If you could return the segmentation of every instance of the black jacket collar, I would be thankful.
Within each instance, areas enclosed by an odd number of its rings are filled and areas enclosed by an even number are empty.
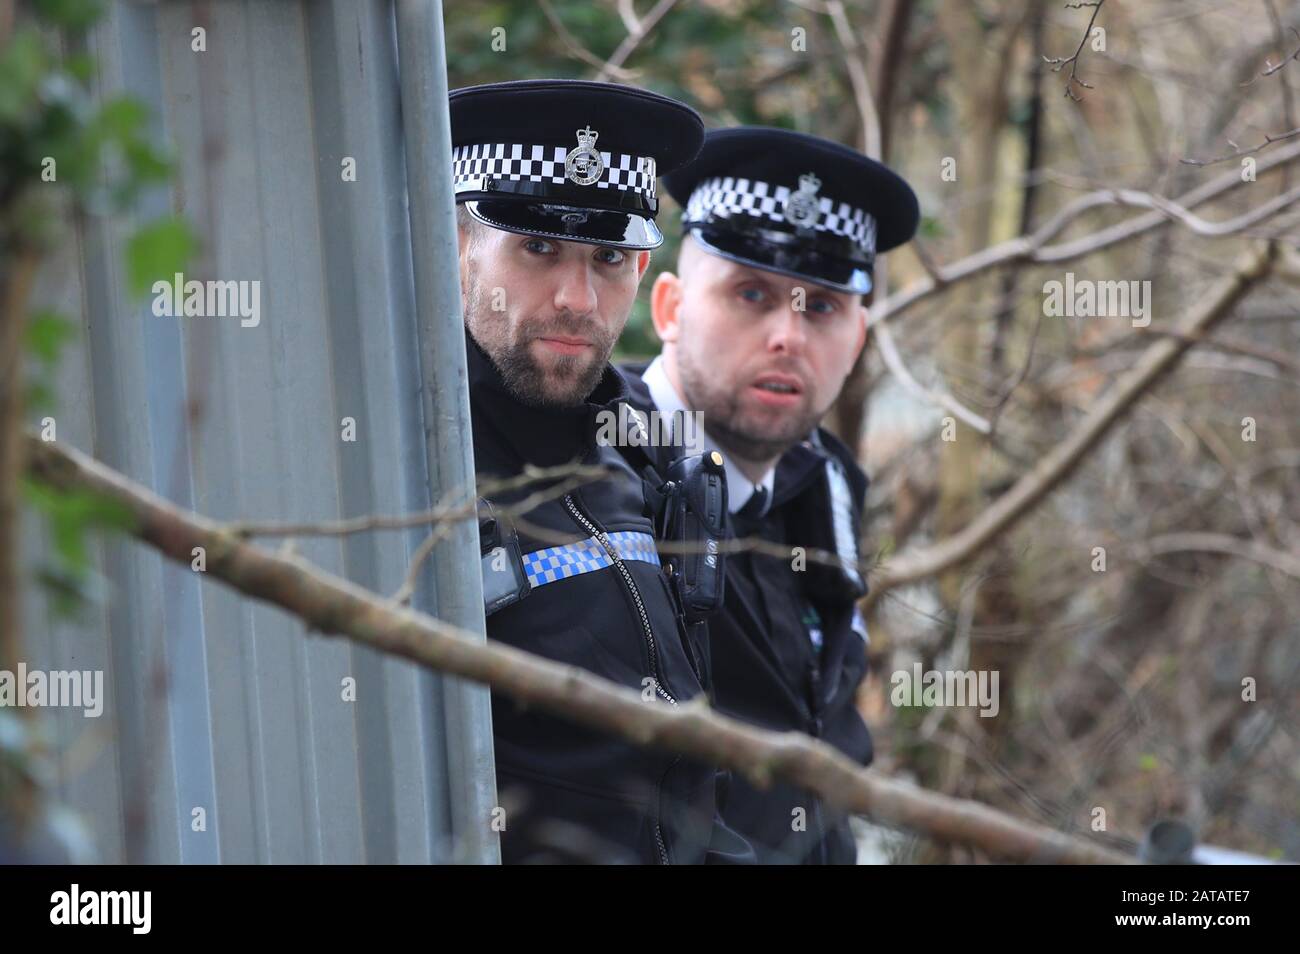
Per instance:
[[[538,407],[522,403],[511,393],[493,362],[466,330],[466,341],[468,381],[475,431],[493,432],[513,450],[521,462],[545,467],[562,465],[573,461],[586,459],[596,448],[597,414],[603,410],[617,410],[617,404],[628,397],[625,381],[612,366],[607,365],[596,387],[583,403],[570,407]],[[481,442],[476,432],[476,446]]]

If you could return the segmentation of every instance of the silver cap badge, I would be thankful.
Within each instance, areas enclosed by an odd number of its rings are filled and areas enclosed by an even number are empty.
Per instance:
[[[579,144],[565,156],[566,178],[580,185],[591,185],[599,180],[604,170],[604,161],[594,147],[599,134],[588,127],[576,131]]]
[[[799,191],[791,193],[784,206],[783,213],[787,222],[801,228],[814,226],[819,217],[819,201],[817,193],[821,185],[821,180],[814,174],[810,172],[799,177]]]

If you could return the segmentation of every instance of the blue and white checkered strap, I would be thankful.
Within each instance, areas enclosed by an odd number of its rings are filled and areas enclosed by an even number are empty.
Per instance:
[[[522,558],[526,575],[533,589],[549,583],[612,566],[613,561],[605,549],[594,536],[585,540],[526,553]],[[620,558],[624,560],[635,560],[660,565],[654,537],[649,534],[629,531],[621,531],[607,534],[608,539]]]
[[[505,143],[458,146],[453,149],[453,180],[456,193],[483,190],[484,179],[560,184],[573,181],[565,164],[570,151],[567,147]],[[598,177],[587,184],[598,189],[611,189],[634,192],[648,198],[655,197],[656,169],[653,157],[598,151],[601,162]],[[598,153],[593,149],[589,155],[593,157]]]

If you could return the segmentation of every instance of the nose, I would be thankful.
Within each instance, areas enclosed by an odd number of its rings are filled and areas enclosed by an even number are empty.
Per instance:
[[[557,310],[563,310],[575,315],[589,315],[596,311],[597,297],[587,256],[574,256],[573,260],[568,261],[559,266],[553,304]]]
[[[804,315],[792,305],[788,308],[781,308],[774,317],[774,325],[769,329],[768,346],[770,350],[795,355],[802,354],[806,343],[806,329]]]

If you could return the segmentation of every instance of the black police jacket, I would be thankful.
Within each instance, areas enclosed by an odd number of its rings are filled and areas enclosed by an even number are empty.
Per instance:
[[[867,591],[859,570],[846,568],[858,562],[857,544],[868,480],[845,445],[821,428],[806,441],[790,450],[778,461],[772,502],[763,518],[754,521],[732,514],[730,527],[737,538],[756,536],[788,550],[786,557],[746,551],[727,555],[725,607],[709,619],[711,697],[720,711],[773,731],[800,731],[824,740],[860,764],[869,764],[874,753],[870,733],[855,704],[855,694],[867,671],[866,634],[855,604]],[[835,814],[812,794],[779,781],[762,791],[738,775],[731,779],[723,810],[726,823],[753,845],[760,863],[853,864],[857,849],[846,818]],[[655,407],[637,366],[625,366],[634,407],[647,412]],[[841,566],[828,566],[809,558],[813,549],[842,556]]]
[[[511,504],[544,488],[534,484],[489,497],[479,508],[486,595],[488,637],[554,660],[578,666],[668,704],[682,703],[702,692],[703,633],[686,627],[659,563],[655,545],[649,487],[657,481],[644,450],[599,445],[596,440],[600,411],[616,411],[627,395],[623,378],[610,366],[586,402],[572,409],[525,406],[510,394],[492,362],[467,333],[468,376],[477,480],[518,476],[527,464],[555,468],[572,463],[609,468],[613,476],[569,490],[512,520]],[[573,861],[655,863],[753,863],[753,851],[720,821],[715,798],[725,779],[714,767],[663,751],[644,748],[544,712],[526,709],[504,694],[491,693],[497,781],[506,821],[501,841],[504,862]],[[526,579],[515,594],[492,579],[495,567],[521,573]]]

